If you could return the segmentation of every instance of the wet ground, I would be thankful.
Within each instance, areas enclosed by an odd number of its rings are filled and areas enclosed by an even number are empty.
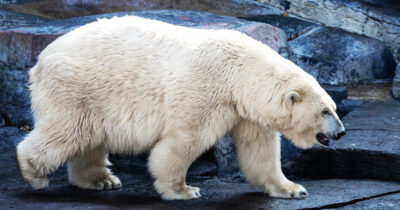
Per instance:
[[[14,147],[27,132],[15,127],[0,127],[0,195],[0,209],[113,209],[117,208],[132,209],[328,209],[332,208],[347,209],[398,209],[400,205],[400,137],[400,103],[396,102],[366,103],[351,113],[343,119],[349,129],[349,134],[341,141],[333,142],[330,148],[316,147],[303,153],[292,169],[303,178],[296,181],[304,185],[310,195],[304,199],[285,199],[271,198],[264,194],[261,188],[252,188],[241,175],[237,175],[229,177],[203,176],[192,176],[188,178],[188,184],[200,187],[202,196],[200,199],[185,201],[162,201],[152,186],[153,181],[142,166],[132,166],[125,161],[117,160],[112,168],[123,183],[122,189],[111,191],[95,191],[81,190],[68,184],[65,167],[60,169],[50,177],[51,184],[48,189],[41,191],[34,191],[22,180],[16,168]]]
[[[245,182],[235,181],[230,181],[214,177],[190,178],[188,184],[201,187],[202,198],[196,200],[184,201],[162,201],[151,185],[153,180],[148,176],[128,174],[121,171],[117,172],[124,184],[122,189],[113,191],[88,191],[79,189],[69,185],[64,170],[60,170],[56,175],[52,176],[52,185],[45,191],[34,191],[18,177],[3,179],[0,184],[0,208],[9,209],[87,209],[95,208],[106,209],[124,208],[129,209],[135,208],[146,209],[260,209],[310,209],[349,207],[355,206],[373,208],[396,209],[400,196],[400,188],[398,183],[368,180],[348,180],[340,179],[318,180],[300,181],[307,189],[309,194],[308,198],[295,200],[271,198],[264,194],[262,189],[252,188]],[[370,203],[375,200],[379,202]]]

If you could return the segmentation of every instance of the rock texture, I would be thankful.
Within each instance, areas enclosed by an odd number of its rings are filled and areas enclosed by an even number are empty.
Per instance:
[[[400,17],[399,15],[400,7],[397,1],[386,0],[388,1],[366,0],[362,1],[348,0],[327,0],[323,1],[307,0],[287,0],[283,1],[279,0],[257,0],[257,2],[264,3],[265,5],[272,6],[302,18],[319,22],[326,26],[344,29],[344,30],[361,34],[378,39],[392,45],[396,48],[400,48],[400,41],[399,37],[400,31]]]
[[[273,15],[264,15],[247,18],[246,19],[270,24],[282,29],[287,33],[289,46],[286,50],[288,55],[287,57],[295,63],[311,74],[322,84],[339,85],[345,85],[361,83],[372,83],[382,81],[389,81],[393,78],[393,74],[395,67],[395,62],[392,54],[389,48],[382,42],[376,39],[347,32],[340,29],[330,28],[324,27],[316,23],[289,17]],[[281,50],[281,54],[285,56],[286,52]]]
[[[320,83],[333,85],[365,83],[372,83],[378,80],[392,80],[395,67],[394,59],[389,49],[385,46],[383,42],[363,36],[358,35],[346,32],[339,29],[329,28],[320,28],[311,31],[289,42],[292,54],[290,58],[293,62],[299,65],[316,78]]]
[[[19,3],[5,5],[6,8],[19,12],[34,15],[55,19],[59,19],[107,13],[146,10],[160,10],[169,9],[192,10],[198,10],[205,11],[220,15],[236,16],[236,17],[252,15],[278,13],[278,9],[257,2],[252,0],[221,0],[217,1],[211,0],[137,0],[115,0],[111,1],[107,0],[33,0],[13,0],[12,3]]]
[[[0,28],[1,30],[15,28],[15,27],[19,27],[30,26],[47,22],[49,19],[39,17],[30,15],[22,14],[10,11],[2,10],[0,10]]]
[[[337,113],[340,118],[342,118],[352,111],[362,106],[364,102],[362,100],[352,99],[344,99],[346,100],[342,100],[338,105],[337,103]]]
[[[25,125],[32,126],[33,119],[31,113],[29,92],[28,81],[28,76],[27,71],[21,70],[12,70],[0,69],[0,111],[7,120],[9,118],[10,124]]]
[[[6,125],[5,120],[2,114],[0,112],[0,127],[2,127]]]
[[[214,154],[216,162],[218,166],[218,175],[223,176],[231,175],[233,173],[239,170],[238,162],[237,158],[236,151],[233,141],[231,137],[226,137],[219,141],[215,147]]]
[[[324,90],[329,94],[336,104],[342,103],[340,102],[344,100],[348,97],[347,87],[345,86],[337,86],[323,85]]]
[[[319,24],[314,22],[302,20],[297,18],[290,17],[286,17],[281,15],[260,15],[256,16],[244,17],[244,19],[254,21],[262,22],[270,24],[284,30],[287,35],[289,41],[295,39],[304,34],[312,30],[314,30],[323,27]]]
[[[126,13],[117,13],[91,16],[60,20],[51,21],[43,19],[35,19],[26,15],[21,15],[13,14],[15,24],[9,28],[0,28],[0,79],[0,86],[1,90],[0,97],[0,111],[5,113],[13,125],[31,125],[32,120],[29,109],[29,93],[27,87],[27,70],[35,64],[37,56],[48,44],[61,35],[75,28],[90,22],[95,21],[99,18],[110,18],[114,16],[135,15],[179,25],[190,27],[221,29],[231,29],[240,31],[268,45],[276,51],[287,46],[285,33],[281,30],[268,24],[247,21],[235,18],[223,16],[217,16],[206,12],[171,10],[162,10],[158,11],[146,11]],[[21,22],[21,27],[16,26],[18,22]],[[0,20],[0,26],[4,23]]]
[[[346,178],[367,178],[400,181],[400,103],[366,103],[358,109],[350,113],[342,119],[348,134],[338,141],[333,143],[330,147],[317,146],[312,149],[303,151],[300,157],[296,160],[286,165],[286,168],[290,174],[310,178],[331,178],[335,177]]]
[[[395,98],[400,99],[400,63],[398,63],[395,72],[395,76],[393,80],[393,84],[392,93]]]
[[[0,127],[0,175],[1,179],[12,178],[18,178],[19,174],[17,170],[16,169],[16,161],[15,148],[16,146],[22,139],[26,134],[27,133],[23,131],[18,128],[12,127]]]

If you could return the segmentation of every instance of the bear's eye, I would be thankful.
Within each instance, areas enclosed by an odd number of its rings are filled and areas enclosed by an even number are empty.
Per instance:
[[[329,109],[325,109],[322,111],[322,115],[329,115],[330,113]]]

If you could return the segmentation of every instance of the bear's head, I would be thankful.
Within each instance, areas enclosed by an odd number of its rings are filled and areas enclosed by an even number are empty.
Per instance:
[[[235,100],[236,110],[242,118],[257,122],[268,129],[276,130],[288,138],[297,146],[301,148],[309,148],[316,144],[329,145],[330,140],[336,140],[345,134],[345,129],[341,121],[336,113],[336,104],[323,88],[320,85],[315,78],[290,61],[284,58],[267,46],[258,42],[252,44],[245,45],[249,56],[245,56],[241,64],[234,84],[233,99]]]
[[[296,145],[302,148],[308,148],[317,143],[329,146],[331,140],[337,140],[345,134],[345,129],[341,121],[336,113],[336,104],[323,88],[318,83],[313,77],[300,69],[299,69],[292,78],[288,79],[281,93],[281,103],[283,106],[277,112],[281,111],[281,123],[278,127],[280,132],[292,141]]]

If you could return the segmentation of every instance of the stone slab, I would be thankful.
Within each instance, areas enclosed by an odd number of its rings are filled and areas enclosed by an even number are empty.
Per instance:
[[[332,178],[336,177],[345,178],[368,178],[386,180],[396,180],[400,182],[400,103],[366,103],[346,116],[342,120],[347,130],[347,135],[343,137],[338,141],[331,142],[331,147],[317,146],[309,150],[305,150],[301,153],[300,157],[292,162],[287,163],[284,167],[287,174],[309,178]]]
[[[24,184],[13,185],[8,188],[5,184],[0,185],[0,205],[4,208],[13,208],[18,209],[22,208],[39,209],[65,209],[112,208],[132,208],[184,209],[292,209],[317,208],[332,205],[339,205],[379,194],[400,190],[398,183],[366,180],[342,180],[338,179],[324,180],[303,181],[299,182],[307,188],[309,194],[308,198],[295,200],[271,198],[264,194],[262,190],[251,188],[247,183],[237,182],[224,182],[214,178],[210,178],[206,180],[188,180],[188,184],[200,187],[202,195],[201,199],[184,201],[165,201],[161,200],[153,188],[152,181],[149,177],[117,173],[122,179],[124,185],[122,189],[114,191],[95,191],[81,190],[71,186],[67,182],[66,177],[58,180],[53,180],[53,185],[49,188],[43,191],[34,191]],[[394,203],[386,202],[379,205],[382,207],[390,207]]]
[[[373,103],[369,102],[364,104],[359,108],[348,114],[343,120],[343,122],[347,130],[374,130],[395,131],[400,132],[400,103]]]
[[[395,193],[393,194],[387,195],[360,201],[343,207],[338,208],[338,209],[343,210],[366,209],[380,209],[391,210],[395,210],[399,209],[400,197],[400,193]]]
[[[344,99],[346,100],[342,100],[338,105],[337,103],[337,113],[338,115],[341,119],[349,113],[354,110],[362,106],[364,102],[362,100],[352,99]]]

